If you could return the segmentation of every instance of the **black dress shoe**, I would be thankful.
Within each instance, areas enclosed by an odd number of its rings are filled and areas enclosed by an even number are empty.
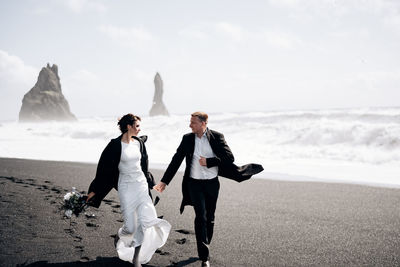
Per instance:
[[[208,261],[202,261],[201,267],[210,267],[210,262]]]

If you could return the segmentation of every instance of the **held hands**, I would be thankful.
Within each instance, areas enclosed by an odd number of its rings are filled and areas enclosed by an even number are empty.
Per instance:
[[[199,162],[201,166],[207,166],[206,158],[205,158],[201,156],[200,157]]]
[[[166,186],[166,185],[165,183],[160,181],[158,184],[153,187],[153,189],[161,193],[165,190]]]

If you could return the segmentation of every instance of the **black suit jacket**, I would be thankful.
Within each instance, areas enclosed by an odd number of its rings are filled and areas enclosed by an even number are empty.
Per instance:
[[[118,167],[120,160],[122,148],[121,142],[122,136],[121,134],[120,136],[110,141],[102,153],[97,167],[96,175],[94,179],[91,183],[89,187],[88,192],[94,192],[95,196],[91,199],[90,204],[93,206],[98,208],[105,197],[113,188],[118,190],[119,171]],[[151,197],[150,190],[156,184],[152,175],[148,170],[148,157],[145,145],[145,141],[147,140],[147,136],[139,136],[141,137],[131,136],[135,139],[138,140],[140,144],[141,158],[141,168],[143,172],[146,177],[149,188],[149,193]]]
[[[262,171],[263,167],[258,164],[249,164],[239,167],[234,164],[234,157],[232,152],[226,142],[222,133],[211,130],[207,128],[206,136],[216,157],[206,159],[207,165],[208,168],[218,166],[218,175],[240,182],[248,179],[253,175]],[[194,151],[195,141],[195,133],[189,133],[184,135],[180,144],[161,180],[168,185],[174,177],[184,158],[186,158],[186,165],[182,185],[182,191],[183,197],[180,209],[181,214],[182,213],[186,205],[192,205],[187,187],[187,180],[190,176],[191,166]]]

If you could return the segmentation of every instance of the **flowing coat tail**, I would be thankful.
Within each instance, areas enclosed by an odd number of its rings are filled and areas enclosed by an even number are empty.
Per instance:
[[[240,182],[250,179],[253,175],[257,174],[263,171],[265,169],[261,166],[263,165],[252,163],[241,166],[238,166],[233,163],[228,163],[230,164],[224,164],[220,165],[218,175],[220,176]]]
[[[220,165],[218,175],[235,181],[240,182],[250,179],[252,176],[261,172],[264,170],[263,166],[259,164],[252,163],[241,166],[238,166],[233,163],[226,163]],[[180,208],[180,213],[182,214],[186,205],[192,205],[189,194],[187,186],[187,180],[184,176],[182,183],[182,191],[183,197],[182,202]]]

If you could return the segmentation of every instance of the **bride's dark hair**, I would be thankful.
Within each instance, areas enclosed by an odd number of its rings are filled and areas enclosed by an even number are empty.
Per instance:
[[[124,133],[128,131],[127,126],[128,125],[135,125],[133,124],[137,121],[141,121],[141,118],[138,116],[134,115],[130,113],[123,116],[123,117],[118,120],[118,123],[121,133]]]

